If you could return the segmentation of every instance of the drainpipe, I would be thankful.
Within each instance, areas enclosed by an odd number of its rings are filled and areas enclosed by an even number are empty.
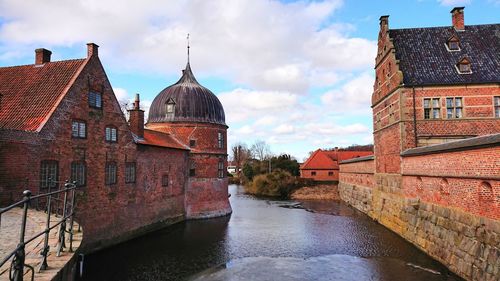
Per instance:
[[[417,125],[416,114],[416,95],[415,88],[413,85],[412,89],[413,93],[413,117],[414,135],[414,144],[416,148],[418,145]]]

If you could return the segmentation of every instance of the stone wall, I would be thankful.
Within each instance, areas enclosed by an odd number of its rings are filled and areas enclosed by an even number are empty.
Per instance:
[[[402,158],[402,174],[391,174],[377,173],[373,175],[374,181],[373,186],[366,181],[368,161],[343,164],[339,167],[341,171],[339,189],[341,199],[360,210],[412,243],[459,275],[468,280],[500,280],[500,223],[498,219],[500,202],[500,155],[498,143],[488,146],[481,146],[428,153],[417,153],[413,154],[405,152]]]

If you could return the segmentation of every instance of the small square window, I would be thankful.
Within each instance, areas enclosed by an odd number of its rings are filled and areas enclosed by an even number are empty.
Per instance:
[[[86,123],[83,121],[73,120],[72,123],[72,137],[75,138],[82,138],[82,139],[86,138]]]
[[[311,173],[312,176],[316,176],[316,172],[314,171],[312,172]]]
[[[92,91],[89,91],[88,96],[88,103],[90,107],[99,108],[99,109],[102,108],[102,97],[101,93],[96,92]]]
[[[192,139],[190,141],[190,147],[195,147],[196,145],[196,140]]]
[[[334,172],[330,171],[328,172],[328,176],[333,176],[334,174]]]
[[[105,132],[105,140],[108,142],[117,142],[117,129],[114,127],[106,127]]]

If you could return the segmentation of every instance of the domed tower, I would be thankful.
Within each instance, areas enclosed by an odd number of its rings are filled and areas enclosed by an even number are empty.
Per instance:
[[[189,177],[186,193],[185,205],[187,218],[203,218],[221,216],[231,213],[231,209],[228,198],[228,181],[226,176],[227,156],[227,128],[223,106],[216,96],[208,89],[199,84],[193,75],[188,58],[188,62],[179,81],[161,91],[153,101],[150,108],[148,121],[146,125],[148,129],[169,133],[191,149],[189,165],[187,173]]]

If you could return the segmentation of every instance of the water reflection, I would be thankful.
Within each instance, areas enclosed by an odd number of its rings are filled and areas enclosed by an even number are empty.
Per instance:
[[[363,214],[339,202],[300,202],[305,209],[284,208],[283,205],[294,206],[298,202],[275,201],[267,199],[259,199],[243,194],[240,187],[230,186],[233,213],[230,217],[184,222],[87,257],[85,267],[85,280],[180,280],[188,278],[195,280],[428,280],[461,280],[449,275],[444,267],[395,234],[373,221]]]

